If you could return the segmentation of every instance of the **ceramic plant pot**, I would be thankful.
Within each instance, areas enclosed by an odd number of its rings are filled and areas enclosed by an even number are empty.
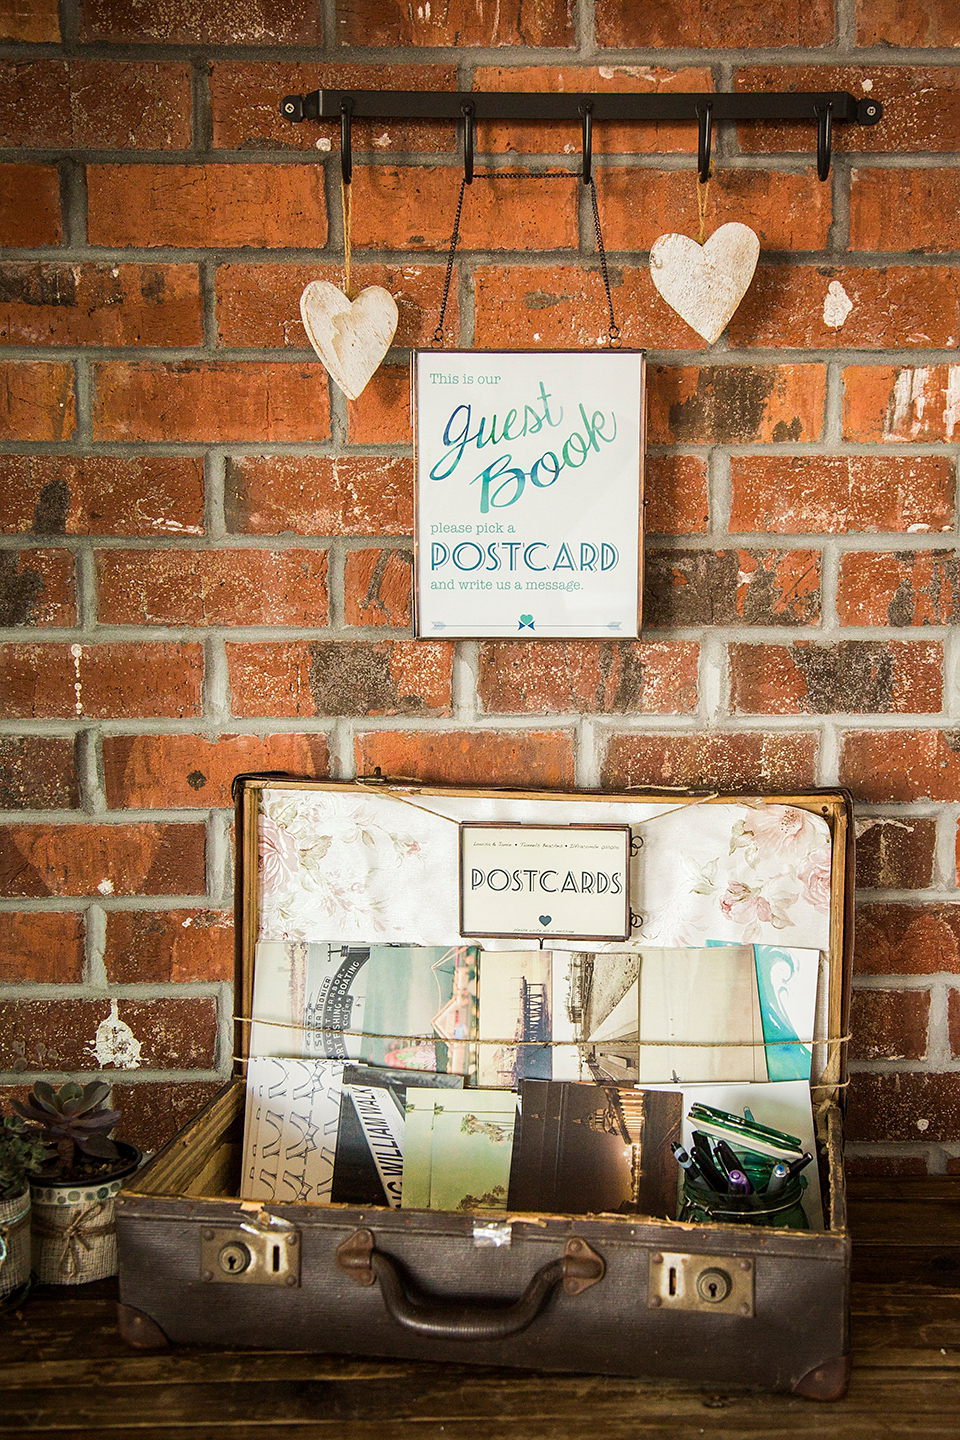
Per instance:
[[[39,1175],[31,1177],[32,1213],[32,1250],[33,1268],[41,1284],[79,1284],[108,1277],[117,1272],[117,1249],[114,1212],[116,1195],[124,1179],[136,1170],[142,1158],[139,1148],[118,1140],[119,1159],[112,1168],[92,1181],[61,1180]]]
[[[21,1286],[29,1279],[31,1267],[31,1236],[30,1227],[31,1205],[31,1193],[28,1186],[20,1195],[9,1198],[0,1198],[0,1302]]]

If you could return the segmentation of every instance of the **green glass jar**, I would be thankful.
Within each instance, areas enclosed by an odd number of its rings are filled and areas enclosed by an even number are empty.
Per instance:
[[[772,1228],[809,1229],[809,1224],[802,1205],[802,1198],[806,1183],[805,1177],[797,1176],[785,1183],[780,1191],[772,1195],[762,1192],[745,1195],[734,1195],[701,1188],[685,1177],[682,1186],[682,1203],[678,1217],[680,1221],[703,1223],[741,1224]]]

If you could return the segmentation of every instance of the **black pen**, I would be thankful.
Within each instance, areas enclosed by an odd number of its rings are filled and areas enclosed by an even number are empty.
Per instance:
[[[685,1171],[687,1176],[693,1184],[701,1188],[709,1189],[710,1188],[697,1165],[685,1149],[677,1142],[672,1142],[670,1147],[680,1167]]]
[[[730,1145],[724,1139],[716,1139],[714,1143],[716,1156],[722,1168],[730,1175],[732,1171],[743,1171],[742,1162]]]
[[[714,1160],[705,1136],[700,1132],[694,1131],[693,1136],[693,1157],[703,1174],[710,1188],[721,1193],[726,1193],[728,1189],[728,1179],[720,1170]]]
[[[813,1157],[811,1153],[805,1153],[787,1165],[787,1178],[793,1178],[799,1174],[811,1161]]]

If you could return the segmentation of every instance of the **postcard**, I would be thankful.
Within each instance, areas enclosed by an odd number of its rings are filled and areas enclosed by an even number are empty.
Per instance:
[[[564,1056],[562,1046],[557,1057],[566,1073],[561,1077],[628,1084],[676,1081],[703,1082],[767,1080],[767,1069],[756,972],[752,946],[693,949],[644,949],[636,953],[578,952],[561,956],[565,974],[553,973],[553,996],[561,995],[579,1047],[573,1074],[573,1055]]]
[[[821,954],[817,950],[756,944],[753,948],[768,1074],[770,1080],[810,1079],[813,1051]],[[725,946],[731,942],[709,940],[708,947]]]
[[[438,1094],[425,1089],[409,1089],[406,1099],[407,1128],[404,1141],[403,1207],[456,1211],[506,1208],[517,1100],[514,1094],[501,1090],[466,1089]]]
[[[475,1065],[476,1005],[476,949],[472,947],[433,947],[261,941],[256,945],[251,1054],[317,1055],[402,1069],[468,1075]]]
[[[439,1089],[462,1088],[464,1077],[359,1065],[343,1065],[342,1095],[331,1198],[333,1202],[399,1207],[402,1193],[405,1099],[408,1087]]]
[[[580,1078],[577,1033],[568,1005],[569,985],[567,974],[571,958],[562,952],[544,950],[518,951],[482,951],[478,961],[478,1083],[483,1086],[515,1088],[521,1078]]]
[[[606,1084],[525,1080],[520,1085],[521,1116],[512,1158],[508,1202],[511,1209],[580,1214],[597,1213],[638,1213],[672,1219],[676,1213],[677,1165],[669,1146],[680,1139],[683,1100],[680,1095]]]
[[[248,1061],[241,1198],[286,1203],[330,1201],[341,1104],[342,1063],[336,1060],[253,1057]]]

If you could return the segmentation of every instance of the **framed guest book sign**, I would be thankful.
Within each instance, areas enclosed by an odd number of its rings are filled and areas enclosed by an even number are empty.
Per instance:
[[[644,425],[644,353],[608,350],[593,352],[416,352],[413,358],[412,397],[416,443],[417,635],[423,637],[637,637],[640,623]]]
[[[493,824],[466,822],[460,825],[460,934],[465,937],[536,938],[559,937],[596,940],[628,940],[631,930],[629,895],[630,826],[619,825],[587,825],[539,826],[507,823]]]

